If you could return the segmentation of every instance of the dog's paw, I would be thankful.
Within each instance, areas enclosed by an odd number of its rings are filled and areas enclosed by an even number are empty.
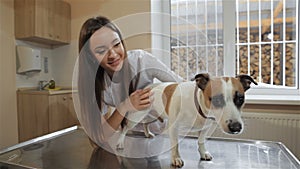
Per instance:
[[[180,157],[176,157],[178,158],[174,158],[172,161],[172,164],[173,166],[181,168],[184,164],[184,162]]]
[[[204,161],[211,161],[213,157],[211,155],[209,152],[205,152],[205,154],[201,155],[201,160]]]

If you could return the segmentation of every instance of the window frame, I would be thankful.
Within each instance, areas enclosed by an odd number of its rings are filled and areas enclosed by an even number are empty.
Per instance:
[[[171,24],[170,18],[169,16],[169,20],[165,19],[168,17],[159,17],[159,15],[152,15],[154,13],[160,13],[167,16],[168,15],[170,16],[170,0],[164,1],[151,0],[151,29],[152,35],[151,40],[152,50],[151,52],[156,56],[163,62],[170,67],[171,63],[171,50],[170,46]],[[299,31],[300,25],[298,21],[298,30],[296,34],[298,37],[297,45],[298,51],[299,52],[295,54],[298,58],[297,62],[296,75],[298,78],[298,82],[296,87],[287,88],[274,86],[270,87],[263,86],[259,85],[257,86],[253,85],[247,92],[246,99],[246,103],[255,104],[275,104],[296,105],[300,105],[300,58],[299,51],[300,47],[299,38]],[[235,36],[229,36],[235,34],[236,20],[235,14],[236,12],[236,4],[235,0],[222,0],[223,6],[223,21],[227,20],[226,21],[226,27],[223,27],[223,36],[224,64],[224,75],[229,76],[236,76],[236,66],[225,66],[226,65],[231,65],[236,62],[236,58],[235,54],[236,48]],[[169,35],[169,37],[161,36],[157,36],[157,34]],[[299,17],[300,13],[299,10],[297,12]],[[300,3],[298,2],[298,8],[299,8]]]

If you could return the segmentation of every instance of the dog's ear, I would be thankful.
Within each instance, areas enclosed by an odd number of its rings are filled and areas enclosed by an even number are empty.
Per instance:
[[[196,83],[198,87],[202,90],[204,90],[206,86],[210,79],[209,74],[207,73],[200,73],[202,74],[197,74],[194,78],[190,79],[193,81],[196,80]]]
[[[243,86],[244,87],[244,91],[248,90],[250,87],[251,83],[255,83],[253,84],[258,85],[256,81],[254,81],[252,77],[247,75],[238,75],[235,77],[237,77]]]

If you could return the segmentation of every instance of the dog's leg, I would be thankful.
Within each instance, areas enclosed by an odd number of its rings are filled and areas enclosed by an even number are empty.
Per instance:
[[[146,137],[149,138],[153,138],[155,136],[149,129],[149,124],[147,123],[143,123],[144,131]]]
[[[178,130],[176,128],[172,127],[169,130],[170,141],[171,143],[172,149],[171,154],[172,152],[172,165],[176,167],[181,167],[185,164],[184,163],[179,154],[178,147]]]
[[[129,130],[128,125],[125,125],[121,132],[120,136],[118,140],[116,148],[118,149],[116,150],[123,150],[124,148],[124,143],[126,135],[128,131]]]
[[[200,154],[201,158],[201,160],[207,161],[211,161],[212,159],[212,157],[210,153],[206,150],[204,142],[205,142],[206,130],[202,131],[199,132],[198,143],[198,150]]]
[[[128,121],[127,119],[127,124],[125,124],[122,130],[119,138],[117,144],[117,150],[121,150],[124,149],[124,143],[127,132],[135,127],[139,121],[140,122],[143,119],[148,111],[148,110],[144,111],[140,111],[128,114],[127,117]]]
[[[123,150],[124,148],[124,143],[127,132],[131,129],[137,125],[138,124],[132,121],[128,120],[126,125],[123,126],[125,127],[123,127],[119,138],[117,144],[117,150]]]

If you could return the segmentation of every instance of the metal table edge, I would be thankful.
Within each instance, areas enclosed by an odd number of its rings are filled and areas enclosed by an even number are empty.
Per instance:
[[[80,128],[79,126],[74,126],[61,130],[45,135],[35,138],[29,140],[12,146],[10,147],[5,148],[1,150],[0,151],[0,155],[17,149],[35,143],[37,143],[49,140],[63,135],[67,134],[76,130]]]
[[[298,158],[281,142],[273,141],[258,140],[244,139],[232,138],[216,137],[208,137],[207,140],[225,141],[236,142],[248,143],[263,144],[275,144],[279,146],[281,150],[285,152],[290,158],[295,165],[300,167],[300,162]]]
[[[49,140],[74,132],[79,129],[83,128],[79,126],[73,126],[68,128],[61,130],[42,136],[23,142],[20,143],[10,147],[5,148],[1,150],[0,151],[0,155],[9,152],[26,146],[35,143],[37,143]],[[300,167],[300,161],[293,154],[283,143],[274,141],[255,140],[247,139],[228,138],[220,137],[208,137],[207,140],[221,141],[236,142],[246,143],[265,144],[274,144],[278,145],[281,149],[283,151],[289,156],[292,163]],[[189,136],[184,136],[187,138],[195,138],[197,137]],[[10,163],[5,161],[5,162],[0,160],[0,162],[10,164]],[[21,165],[20,165],[20,167],[26,167]]]
[[[39,169],[37,168],[31,167],[23,165],[17,163],[13,163],[8,161],[4,161],[0,160],[0,164],[2,163],[6,165],[10,165],[16,167],[21,167],[23,169]],[[0,165],[0,169],[2,166]]]

